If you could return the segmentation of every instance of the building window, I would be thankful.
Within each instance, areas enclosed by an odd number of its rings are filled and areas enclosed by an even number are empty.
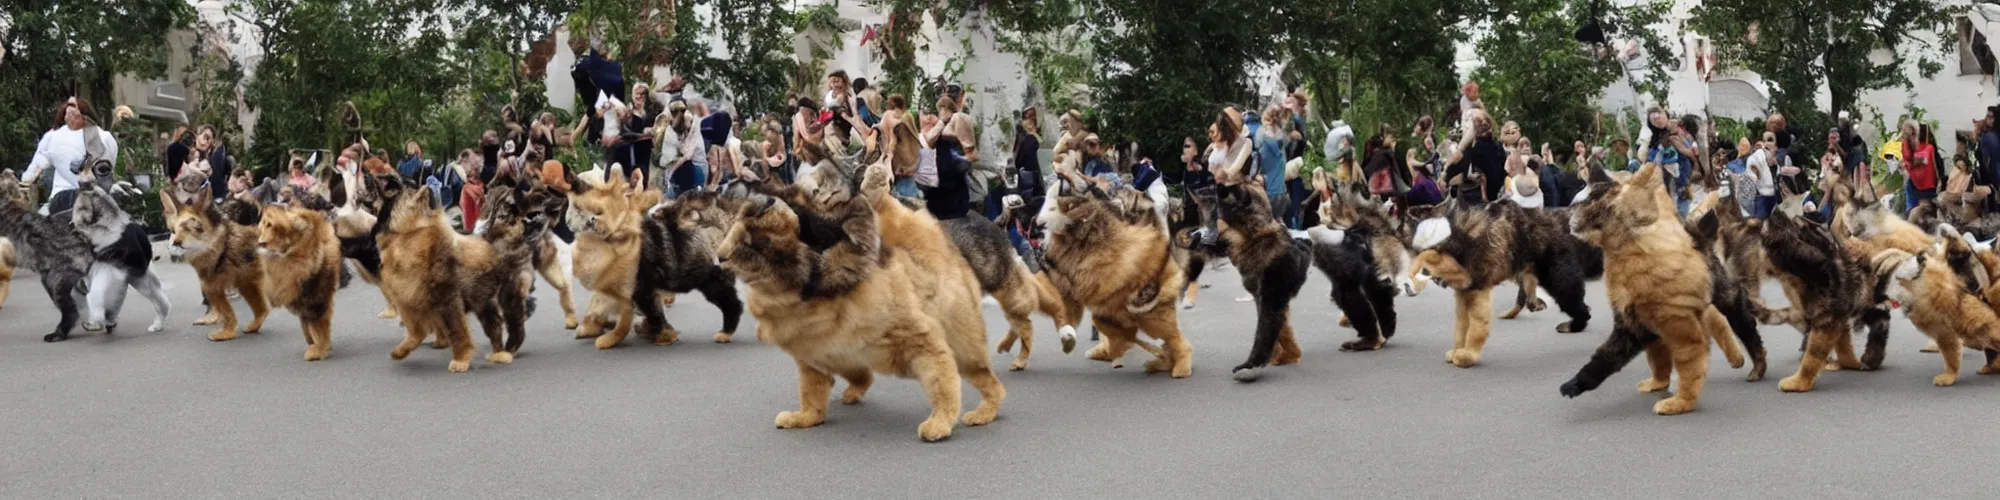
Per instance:
[[[1965,76],[1974,75],[1985,75],[1990,76],[1995,74],[1995,57],[1985,35],[1974,28],[1970,19],[1966,17],[1956,17],[1954,22],[1958,41],[1958,50],[1960,74]]]

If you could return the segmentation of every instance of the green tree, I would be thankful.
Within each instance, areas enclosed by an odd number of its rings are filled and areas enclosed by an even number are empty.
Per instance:
[[[1930,78],[1944,67],[1940,60],[1955,48],[1955,34],[1950,27],[1952,9],[1940,0],[1708,0],[1694,10],[1690,27],[1713,38],[1722,65],[1752,70],[1763,77],[1770,92],[1773,110],[1787,113],[1792,122],[1810,130],[1826,128],[1832,110],[1852,110],[1861,93],[1871,90],[1910,85],[1907,69],[1914,67],[1923,78]],[[1822,83],[1829,89],[1831,109],[1818,109],[1815,96]],[[1869,56],[1877,49],[1887,49],[1893,56],[1880,64]],[[1931,33],[1944,42],[1926,47],[1917,34]]]
[[[452,59],[454,45],[444,28],[446,5],[439,0],[380,0],[360,2],[333,0],[251,0],[234,5],[238,12],[260,28],[265,55],[258,64],[247,93],[248,104],[261,112],[254,143],[247,154],[238,153],[239,165],[265,172],[275,171],[291,148],[336,149],[345,146],[347,132],[338,122],[337,113],[351,100],[363,116],[364,134],[374,146],[389,149],[429,128],[436,109],[462,89],[470,58]]]
[[[0,166],[19,169],[29,164],[41,134],[53,124],[55,106],[71,95],[80,95],[92,104],[97,122],[109,125],[114,104],[110,98],[113,75],[130,73],[143,77],[162,77],[168,68],[164,39],[170,31],[190,25],[195,13],[186,0],[108,0],[83,2],[51,0],[14,0],[0,10],[0,43],[5,49],[5,61],[0,63],[0,131]]]
[[[1532,141],[1562,143],[1583,138],[1598,129],[1598,101],[1607,87],[1628,76],[1622,63],[1576,41],[1572,35],[1586,15],[1590,0],[1514,0],[1515,12],[1492,20],[1491,35],[1478,42],[1478,52],[1484,64],[1472,77],[1481,84],[1482,99],[1497,120],[1515,119]],[[1619,27],[1619,35],[1639,37],[1652,65],[1630,76],[1635,89],[1659,102],[1665,100],[1665,66],[1673,55],[1657,32],[1650,28],[1660,21],[1672,2],[1656,0],[1601,12],[1607,25]]]

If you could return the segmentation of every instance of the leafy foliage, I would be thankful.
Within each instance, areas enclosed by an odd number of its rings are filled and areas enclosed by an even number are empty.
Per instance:
[[[1933,77],[1943,66],[1939,60],[1955,48],[1955,33],[1949,28],[1952,11],[1942,0],[1707,0],[1695,9],[1689,26],[1714,38],[1721,65],[1749,69],[1765,78],[1774,110],[1785,112],[1793,123],[1807,130],[1824,130],[1832,123],[1828,112],[1815,105],[1817,89],[1824,83],[1830,91],[1832,110],[1851,110],[1863,91],[1911,85],[1905,70],[1914,66],[1922,77]],[[1914,33],[1934,32],[1943,43],[1923,48]],[[1869,58],[1875,49],[1888,49],[1892,57],[1881,64]],[[1901,50],[1910,48],[1931,49],[1915,51]]]
[[[1589,8],[1588,0],[1516,0],[1514,6],[1519,10],[1491,21],[1492,35],[1479,41],[1478,52],[1485,64],[1472,75],[1480,84],[1484,103],[1498,120],[1516,119],[1531,140],[1558,143],[1614,132],[1602,129],[1597,101],[1606,87],[1627,76],[1621,63],[1575,41],[1573,35]],[[1633,75],[1634,87],[1664,101],[1665,63],[1673,56],[1656,32],[1645,28],[1659,22],[1671,3],[1664,0],[1657,0],[1603,12],[1607,24],[1624,27],[1622,34],[1639,36],[1652,64],[1643,73]]]
[[[4,46],[6,57],[0,64],[0,131],[0,165],[18,169],[29,163],[42,133],[53,124],[55,106],[71,95],[81,94],[92,106],[97,123],[110,124],[113,104],[110,98],[112,75],[130,73],[145,77],[158,77],[168,69],[163,41],[168,31],[188,25],[194,18],[194,11],[186,0],[107,0],[83,2],[52,0],[13,0],[0,10],[0,21],[8,27],[0,32],[0,46]]]

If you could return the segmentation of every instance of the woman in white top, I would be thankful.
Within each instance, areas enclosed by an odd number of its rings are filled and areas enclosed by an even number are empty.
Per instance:
[[[1539,173],[1531,166],[1541,161],[1533,154],[1532,143],[1527,136],[1519,134],[1518,127],[1512,122],[1508,122],[1506,127],[1513,127],[1511,134],[1519,137],[1509,148],[1510,154],[1507,161],[1507,198],[1526,208],[1540,208],[1544,206],[1544,198],[1540,190]]]
[[[88,156],[95,154],[116,164],[118,148],[115,138],[95,125],[88,117],[88,105],[74,96],[63,104],[63,124],[46,132],[38,144],[31,163],[21,179],[24,184],[31,184],[37,181],[43,170],[54,171],[50,200],[43,208],[43,214],[53,214],[69,210],[73,204],[80,169]]]

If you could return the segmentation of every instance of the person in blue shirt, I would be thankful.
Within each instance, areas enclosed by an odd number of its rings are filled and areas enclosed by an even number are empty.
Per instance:
[[[398,166],[398,173],[406,179],[415,180],[421,179],[428,167],[422,156],[421,147],[415,140],[406,141],[406,157]]]
[[[1296,206],[1292,204],[1286,184],[1285,169],[1286,158],[1284,152],[1288,137],[1290,121],[1283,108],[1273,106],[1266,110],[1262,121],[1266,123],[1254,133],[1254,148],[1258,173],[1263,177],[1263,183],[1273,214],[1279,222],[1287,227],[1296,227]]]

